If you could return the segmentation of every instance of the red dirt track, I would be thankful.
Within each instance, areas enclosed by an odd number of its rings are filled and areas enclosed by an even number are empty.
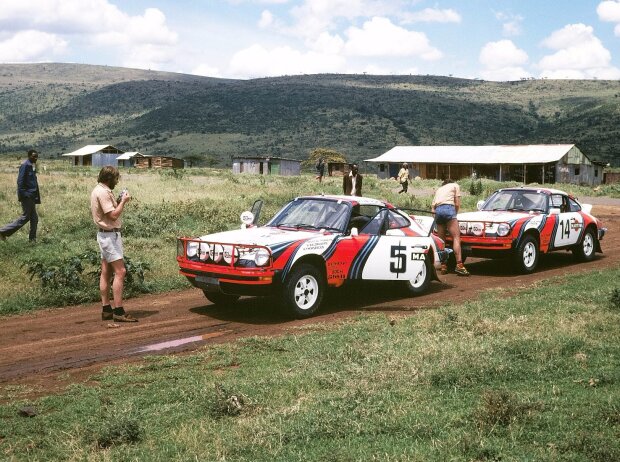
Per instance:
[[[318,315],[308,320],[288,320],[271,308],[269,299],[242,298],[234,308],[223,309],[212,306],[198,289],[141,297],[127,301],[126,309],[140,321],[133,324],[122,324],[117,328],[108,328],[109,322],[100,321],[100,303],[40,311],[33,314],[4,318],[0,324],[0,387],[16,384],[31,385],[35,394],[46,394],[63,389],[69,383],[82,382],[106,365],[138,361],[143,355],[187,351],[248,336],[271,336],[289,333],[297,326],[321,323],[333,323],[361,312],[383,312],[391,316],[408,314],[449,302],[460,303],[474,298],[483,290],[500,287],[516,288],[556,276],[618,266],[620,261],[620,206],[612,199],[604,205],[595,205],[593,212],[609,230],[602,243],[603,253],[590,263],[575,263],[570,252],[558,252],[542,257],[537,272],[530,275],[514,275],[503,261],[469,259],[466,264],[472,275],[468,278],[460,278],[452,274],[441,277],[441,282],[432,282],[430,293],[417,297],[410,297],[386,284],[370,284],[347,287],[329,292]],[[171,342],[165,349],[156,344]]]

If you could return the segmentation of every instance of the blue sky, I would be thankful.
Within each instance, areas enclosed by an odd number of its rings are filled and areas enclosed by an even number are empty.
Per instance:
[[[160,70],[232,78],[251,78],[282,75],[322,73],[429,74],[502,81],[532,78],[620,79],[620,0],[460,0],[123,0],[0,0],[0,62],[72,62]]]

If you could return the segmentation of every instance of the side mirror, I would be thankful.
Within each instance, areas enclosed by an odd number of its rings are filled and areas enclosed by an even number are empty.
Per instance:
[[[482,210],[482,208],[485,202],[484,200],[479,200],[476,205],[477,209],[478,210]]]
[[[558,215],[560,214],[560,210],[559,208],[551,207],[549,213],[551,215]]]
[[[252,207],[251,212],[253,215],[253,219],[252,224],[254,225],[258,225],[258,223],[263,204],[263,200],[259,199],[254,202],[254,203]]]

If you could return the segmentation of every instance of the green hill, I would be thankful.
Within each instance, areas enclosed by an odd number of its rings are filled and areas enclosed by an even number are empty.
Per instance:
[[[395,145],[418,144],[433,145],[575,143],[592,159],[620,165],[620,83],[616,81],[532,80],[502,83],[429,76],[310,75],[248,80],[229,80],[162,72],[75,64],[0,65],[0,154],[22,152],[33,144],[52,157],[87,144],[112,144],[122,149],[186,157],[205,158],[225,166],[233,155],[273,155],[304,159],[315,147],[328,147],[342,152],[352,161],[378,156]]]

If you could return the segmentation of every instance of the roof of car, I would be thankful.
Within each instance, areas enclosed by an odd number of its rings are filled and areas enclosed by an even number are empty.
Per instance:
[[[379,206],[383,205],[392,206],[385,201],[368,197],[355,196],[335,195],[314,195],[312,196],[300,196],[299,198],[307,199],[311,198],[320,199],[327,199],[348,202],[354,205],[375,205]]]
[[[570,195],[565,192],[560,190],[549,188],[545,188],[537,187],[539,188],[531,187],[512,187],[508,188],[502,188],[499,190],[513,190],[533,192],[541,192],[547,194],[557,194]]]

